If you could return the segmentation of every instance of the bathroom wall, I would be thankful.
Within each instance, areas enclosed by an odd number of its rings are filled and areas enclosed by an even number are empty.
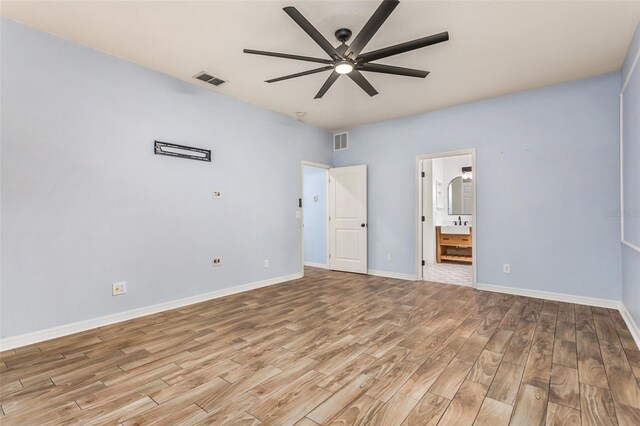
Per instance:
[[[452,179],[462,175],[462,167],[472,166],[472,157],[469,155],[446,157],[434,159],[434,194],[436,190],[436,178],[442,183],[442,194],[443,200],[442,209],[434,208],[434,226],[451,225],[460,217],[463,222],[466,221],[471,225],[472,215],[448,215],[449,195],[448,186]]]

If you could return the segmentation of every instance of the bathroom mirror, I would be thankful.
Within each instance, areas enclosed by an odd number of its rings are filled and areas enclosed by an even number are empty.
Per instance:
[[[473,215],[473,184],[471,179],[464,179],[460,175],[449,182],[447,202],[448,206],[448,215]]]

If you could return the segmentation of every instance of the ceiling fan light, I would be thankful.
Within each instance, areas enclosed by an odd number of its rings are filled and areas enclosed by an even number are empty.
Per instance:
[[[335,66],[335,71],[339,74],[347,74],[353,71],[354,68],[352,63],[351,63],[347,61],[339,61]]]

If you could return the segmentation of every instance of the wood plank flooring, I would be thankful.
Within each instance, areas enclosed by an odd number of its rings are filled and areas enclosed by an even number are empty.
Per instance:
[[[1,353],[0,358],[0,424],[5,425],[149,425],[206,424],[227,425],[543,425],[640,425],[640,352],[618,311],[481,291],[459,286],[389,279],[308,268],[303,279],[161,313]]]

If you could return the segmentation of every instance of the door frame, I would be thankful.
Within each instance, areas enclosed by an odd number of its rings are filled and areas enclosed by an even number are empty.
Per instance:
[[[416,239],[415,243],[416,247],[416,276],[418,281],[423,281],[423,268],[422,264],[423,256],[423,224],[421,219],[423,207],[423,181],[421,175],[421,161],[424,160],[465,155],[472,155],[473,185],[474,198],[473,200],[471,225],[473,229],[472,247],[473,259],[473,277],[472,288],[477,288],[477,261],[478,257],[477,244],[477,172],[476,149],[474,148],[460,150],[434,153],[429,154],[417,155],[415,162],[416,177],[417,181],[415,198],[416,202]]]
[[[326,173],[326,192],[325,196],[326,202],[326,216],[327,220],[326,227],[326,251],[327,249],[326,257],[327,261],[325,269],[329,269],[329,225],[328,221],[329,213],[329,170],[331,166],[326,164],[302,160],[300,167],[301,188],[300,195],[301,193],[302,206],[304,205],[304,166],[308,166],[325,169]],[[301,274],[304,278],[304,268],[305,264],[304,257],[304,208],[299,207],[301,213],[300,216],[300,225],[301,245],[300,249],[301,257]]]

